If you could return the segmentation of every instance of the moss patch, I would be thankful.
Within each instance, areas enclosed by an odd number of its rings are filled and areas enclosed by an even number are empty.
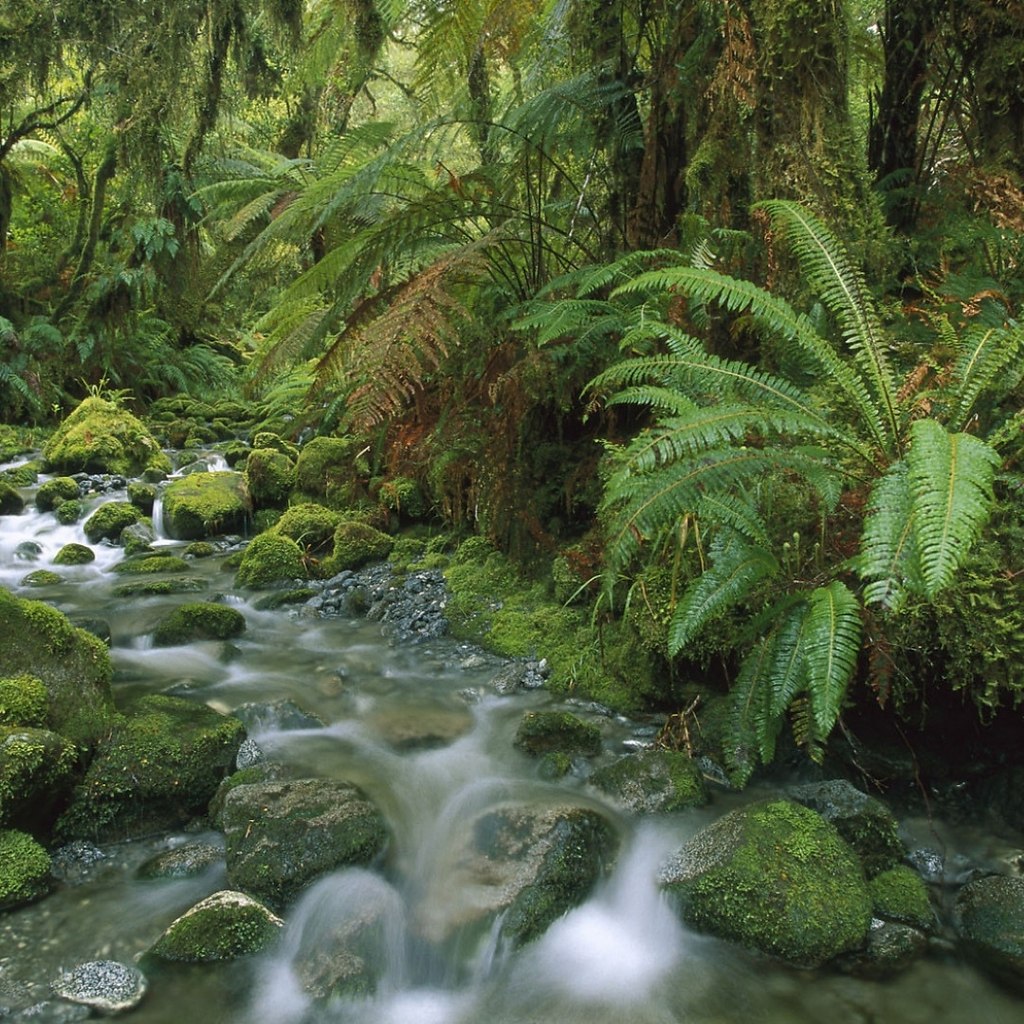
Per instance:
[[[292,457],[271,448],[255,448],[250,453],[245,463],[244,476],[245,483],[253,509],[281,507],[287,504],[288,497],[293,487],[295,476],[295,466]]]
[[[93,562],[96,556],[92,549],[85,545],[73,542],[63,546],[56,554],[53,560],[54,564],[67,566],[87,564]]]
[[[128,502],[108,502],[97,509],[84,523],[83,530],[90,543],[96,543],[102,540],[118,542],[124,529],[137,523],[144,517],[137,507]]]
[[[78,763],[78,750],[70,741],[48,730],[13,726],[0,726],[0,825],[12,826],[39,833],[47,832],[52,824],[52,811],[69,789],[71,773]]]
[[[155,646],[173,646],[200,640],[227,640],[241,635],[246,629],[245,617],[237,609],[209,602],[194,602],[179,606],[160,622],[153,633],[153,641]]]
[[[198,593],[205,589],[205,583],[201,578],[185,576],[181,577],[150,579],[145,579],[119,584],[113,588],[112,593],[118,597],[149,596],[157,596],[186,593]]]
[[[918,874],[907,865],[899,865],[881,873],[868,882],[875,915],[885,920],[907,924],[923,930],[931,930],[934,925],[935,917],[925,885]]]
[[[48,715],[48,697],[46,688],[40,679],[28,673],[23,673],[17,676],[0,678],[0,724],[41,727],[47,725]]]
[[[185,571],[189,568],[188,564],[184,559],[169,553],[148,553],[140,557],[131,558],[121,562],[114,566],[112,571],[120,575],[146,575],[170,572],[180,572]]]
[[[302,549],[291,538],[273,533],[263,533],[254,538],[242,555],[236,578],[237,586],[256,588],[269,586],[282,582],[307,579],[309,574]]]
[[[31,837],[21,831],[0,829],[0,911],[31,902],[43,896],[49,891],[51,862],[48,853]]]
[[[292,539],[304,550],[319,554],[329,548],[339,521],[339,513],[316,503],[302,503],[288,508],[274,526],[275,532]]]
[[[229,471],[195,473],[169,483],[164,492],[164,521],[168,534],[176,539],[187,540],[203,539],[220,534],[244,532],[249,513],[248,498],[241,474]]]
[[[355,505],[363,493],[363,482],[369,470],[361,454],[362,446],[353,438],[316,437],[312,439],[300,450],[295,469],[295,489],[300,499],[316,501],[338,510]]]

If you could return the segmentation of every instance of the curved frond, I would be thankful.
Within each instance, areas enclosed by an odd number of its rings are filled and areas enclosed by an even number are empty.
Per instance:
[[[1024,326],[1018,325],[1011,329],[1001,328],[971,327],[966,332],[953,371],[953,391],[955,403],[948,416],[947,423],[952,430],[963,430],[967,427],[979,398],[987,391],[994,390],[1004,394],[1021,370],[1021,355],[1024,348]]]
[[[922,590],[917,574],[918,556],[905,459],[894,464],[873,487],[861,536],[861,549],[854,563],[860,575],[867,582],[863,592],[865,604],[880,604],[883,608],[894,610],[901,606],[908,590]]]
[[[860,649],[861,627],[859,603],[853,593],[841,582],[834,581],[813,591],[808,598],[803,646],[808,695],[818,740],[824,740],[831,731],[839,715],[848,684],[853,675]]]

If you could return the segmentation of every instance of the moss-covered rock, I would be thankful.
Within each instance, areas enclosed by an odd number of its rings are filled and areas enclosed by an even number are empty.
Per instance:
[[[303,550],[318,554],[331,546],[334,534],[339,522],[339,513],[316,503],[302,503],[288,508],[274,526],[274,531],[295,541]]]
[[[88,546],[73,542],[65,545],[56,553],[53,560],[54,564],[67,566],[87,564],[95,560],[95,552]]]
[[[316,877],[341,867],[370,864],[383,851],[388,836],[382,815],[356,786],[322,778],[240,785],[227,792],[221,819],[227,842],[228,883],[265,900],[273,907],[282,908]]]
[[[51,861],[44,848],[30,836],[17,830],[5,829],[0,831],[0,912],[30,902],[47,894],[51,885],[50,869]]]
[[[231,471],[195,473],[169,483],[164,492],[164,525],[170,537],[182,540],[204,539],[221,534],[244,532],[249,513],[248,500],[242,475]]]
[[[58,522],[63,525],[70,525],[79,521],[85,513],[85,506],[82,501],[75,499],[69,499],[61,502],[55,509],[55,516]]]
[[[176,879],[193,878],[201,875],[223,861],[224,855],[223,848],[208,842],[192,841],[172,848],[156,855],[143,863],[136,872],[137,876],[142,879]]]
[[[1019,990],[1024,989],[1024,877],[990,876],[970,881],[958,894],[955,907],[956,922],[963,948],[980,965]]]
[[[268,430],[259,430],[252,436],[251,445],[253,450],[261,449],[276,451],[286,456],[294,462],[298,458],[299,452],[299,447],[276,432]]]
[[[601,749],[601,732],[597,726],[586,722],[570,712],[564,711],[534,711],[525,713],[516,732],[514,743],[517,748],[532,756],[538,756],[554,751],[591,756],[598,754]]]
[[[702,774],[693,759],[681,751],[654,749],[627,755],[593,773],[588,781],[636,813],[654,813],[669,812],[706,804],[708,797]]]
[[[126,556],[132,556],[150,552],[156,540],[156,534],[150,521],[144,520],[128,526],[120,533],[119,542],[125,552]]]
[[[276,508],[286,505],[295,480],[295,463],[289,456],[270,448],[254,448],[249,454],[245,464],[244,477],[246,487],[253,509]]]
[[[875,916],[881,919],[909,925],[921,930],[930,931],[935,925],[935,915],[931,905],[926,887],[917,872],[905,865],[899,865],[884,871],[869,880],[869,887]]]
[[[362,493],[362,482],[369,470],[362,457],[363,446],[353,438],[316,437],[307,442],[300,450],[295,469],[295,489],[304,500],[315,501],[336,509],[343,509],[356,504]]]
[[[661,870],[659,883],[677,899],[682,918],[691,926],[800,966],[815,966],[864,945],[871,918],[872,903],[859,859],[835,829],[815,812],[789,801],[774,801],[732,811],[697,834]]]
[[[118,542],[124,529],[139,522],[143,517],[138,508],[128,502],[112,501],[101,505],[84,523],[83,530],[90,543],[97,543],[103,540]]]
[[[284,922],[261,903],[246,894],[229,890],[222,890],[204,899],[176,919],[149,950],[147,955],[163,960],[188,963],[204,963],[228,960],[261,952],[276,938]]]
[[[7,481],[0,479],[0,515],[19,515],[24,511],[25,502],[17,488]]]
[[[273,533],[262,533],[253,539],[243,553],[236,577],[237,586],[255,588],[271,586],[278,583],[307,579],[309,575],[303,551],[295,541],[288,537]]]
[[[63,473],[83,472],[121,474],[128,476],[139,476],[149,468],[170,472],[170,462],[146,427],[128,411],[102,398],[89,396],[63,422],[46,443],[42,453],[45,466],[48,471]]]
[[[75,788],[69,808],[58,821],[57,832],[61,839],[119,840],[177,827],[204,813],[221,780],[229,773],[245,733],[242,723],[231,716],[222,715],[203,705],[167,695],[150,695],[129,704],[108,737],[101,743],[80,784]]]
[[[53,571],[44,569],[37,569],[25,575],[20,581],[21,585],[27,587],[35,587],[39,588],[53,586],[62,582],[62,577],[57,573]]]
[[[184,558],[201,559],[212,557],[216,552],[216,547],[211,543],[207,541],[193,541],[184,548],[183,553]]]
[[[246,630],[246,622],[243,614],[235,608],[210,602],[193,602],[182,605],[175,609],[158,624],[153,633],[154,646],[174,646],[200,640],[227,640],[241,635]]]
[[[120,575],[149,575],[165,573],[174,573],[186,571],[189,567],[186,561],[169,551],[157,552],[145,552],[139,557],[128,558],[114,566],[112,571]]]
[[[151,516],[157,496],[157,488],[152,484],[140,481],[131,481],[127,487],[127,497],[129,502],[134,505],[146,516]]]
[[[395,477],[381,483],[377,491],[377,499],[383,507],[396,516],[401,523],[418,523],[428,517],[430,510],[429,503],[419,485],[413,480],[403,477]]]
[[[356,569],[371,562],[383,560],[388,556],[393,544],[393,538],[369,525],[357,520],[348,520],[340,522],[334,531],[332,551],[330,555],[323,563],[323,574],[328,577],[332,576],[344,570]]]
[[[26,462],[21,465],[9,468],[0,472],[0,479],[16,488],[26,488],[32,486],[38,481],[39,473],[39,464],[35,462]]]
[[[788,794],[791,799],[815,811],[836,828],[839,833],[861,858],[866,875],[870,878],[898,864],[906,854],[906,848],[899,836],[899,825],[894,815],[881,801],[862,792],[845,780],[831,780],[819,783],[813,783],[792,788]]]
[[[41,602],[16,598],[0,587],[0,649],[3,653],[3,670],[8,677],[27,673],[40,679],[48,692],[48,726],[79,745],[89,747],[108,732],[114,713],[110,685],[112,670],[108,651],[102,641],[85,631],[74,627],[62,613]]]
[[[0,726],[0,826],[14,827],[42,835],[51,827],[55,809],[70,790],[71,774],[78,762],[78,750],[70,741],[48,730],[16,726]]]
[[[204,590],[206,586],[205,581],[198,577],[182,576],[167,578],[147,578],[116,585],[112,590],[113,595],[117,597],[150,596],[160,596],[189,593],[198,593]]]
[[[48,696],[46,688],[40,679],[28,673],[23,673],[12,677],[0,677],[0,725],[11,725],[37,727],[44,727],[48,720]]]

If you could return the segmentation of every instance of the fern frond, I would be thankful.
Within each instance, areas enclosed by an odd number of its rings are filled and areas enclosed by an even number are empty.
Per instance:
[[[979,398],[989,391],[1005,394],[1008,387],[1013,386],[1013,378],[1020,372],[1021,354],[1024,347],[1024,325],[1018,325],[1011,329],[972,326],[965,332],[953,370],[953,384],[950,389],[957,400],[946,421],[951,430],[963,430],[967,427]]]
[[[668,651],[671,658],[682,652],[711,620],[743,601],[760,583],[778,572],[778,563],[768,549],[749,544],[736,534],[716,539],[709,553],[709,565],[688,587],[678,602],[668,628]]]
[[[714,525],[727,527],[751,543],[768,549],[772,546],[764,523],[754,506],[742,496],[724,493],[706,494],[701,500],[697,508],[698,518],[703,522]]]
[[[764,681],[770,676],[776,650],[777,634],[771,634],[758,640],[744,659],[729,694],[729,724],[724,754],[731,781],[738,787],[744,787],[764,753],[774,754],[774,740],[777,730],[770,706],[770,693]]]
[[[907,453],[908,478],[925,595],[931,599],[949,583],[986,522],[994,501],[992,481],[1000,459],[988,444],[968,434],[950,432],[933,420],[924,419],[912,424],[910,446]]]
[[[653,385],[639,385],[635,387],[625,389],[610,397],[605,404],[610,407],[617,405],[641,405],[668,415],[680,416],[694,409],[695,402],[672,387]]]
[[[880,604],[885,609],[896,610],[901,606],[908,590],[917,591],[922,589],[916,570],[919,563],[905,459],[892,465],[873,487],[861,536],[861,548],[854,563],[862,579],[867,580],[863,593],[865,604]]]
[[[887,342],[862,273],[852,263],[843,245],[817,217],[804,207],[792,201],[772,200],[757,204],[770,216],[774,230],[790,245],[806,281],[837,321],[844,340],[871,389],[876,403],[883,414],[885,451],[892,454],[901,434],[896,402],[897,384],[886,354]]]
[[[853,675],[860,649],[861,625],[859,603],[853,593],[841,582],[835,581],[815,590],[809,595],[803,645],[808,695],[818,737],[822,741],[829,735],[839,715],[848,684]]]

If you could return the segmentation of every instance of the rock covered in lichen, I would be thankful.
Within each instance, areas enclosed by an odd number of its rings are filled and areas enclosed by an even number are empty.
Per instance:
[[[598,769],[589,777],[591,783],[636,813],[662,813],[705,804],[708,798],[701,771],[693,760],[685,752],[660,749],[651,749],[627,755],[608,765]]]
[[[682,918],[691,926],[800,966],[815,966],[864,945],[871,918],[871,899],[859,859],[834,828],[811,810],[785,800],[752,805],[729,813],[694,836],[660,871],[660,885],[676,898]]]
[[[88,1006],[103,1013],[111,1014],[123,1012],[134,1008],[140,1003],[147,989],[147,983],[143,974],[135,967],[111,960],[99,960],[82,963],[70,970],[62,970],[52,984],[53,992],[62,999]]]
[[[241,892],[223,889],[202,900],[172,922],[149,951],[148,955],[159,959],[187,963],[202,963],[227,960],[260,952],[276,938],[284,922],[259,901]]]

